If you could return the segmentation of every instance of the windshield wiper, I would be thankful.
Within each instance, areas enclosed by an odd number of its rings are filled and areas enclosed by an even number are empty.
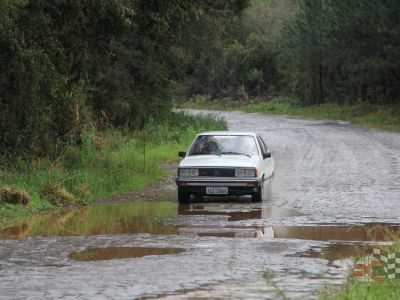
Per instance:
[[[220,152],[220,154],[233,155],[244,155],[251,158],[252,157],[248,154],[237,152],[230,151],[228,152]]]
[[[214,155],[221,156],[221,154],[219,153],[205,152],[201,152],[203,153],[197,153],[191,154],[192,156],[201,155]]]

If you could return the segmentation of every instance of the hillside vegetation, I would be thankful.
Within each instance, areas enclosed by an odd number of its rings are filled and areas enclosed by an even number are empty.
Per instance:
[[[395,0],[376,1],[370,0],[273,0],[267,1],[253,0],[243,12],[229,23],[222,23],[223,30],[218,31],[220,38],[213,43],[208,41],[205,45],[202,39],[195,40],[199,55],[193,57],[189,64],[191,72],[187,74],[185,85],[187,96],[201,94],[210,99],[240,100],[245,102],[252,99],[266,101],[279,95],[283,95],[298,99],[304,106],[332,102],[339,104],[361,102],[396,106],[400,103],[400,2]]]

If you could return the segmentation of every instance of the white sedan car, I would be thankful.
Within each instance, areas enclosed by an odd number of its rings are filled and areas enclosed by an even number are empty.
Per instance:
[[[270,151],[263,140],[260,135],[252,132],[241,132],[221,131],[219,132],[205,132],[197,135],[189,148],[188,152],[179,152],[179,156],[184,158],[180,163],[176,183],[178,187],[178,199],[180,203],[186,203],[190,201],[190,195],[196,195],[220,196],[227,195],[251,195],[253,203],[262,201],[264,181],[273,175],[274,169],[274,160]]]

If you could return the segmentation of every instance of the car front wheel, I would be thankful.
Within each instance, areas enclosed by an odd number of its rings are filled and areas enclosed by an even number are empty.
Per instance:
[[[181,188],[178,188],[178,199],[179,203],[188,203],[190,200],[190,194],[181,190]]]
[[[264,185],[262,182],[261,185],[257,190],[257,192],[256,192],[251,195],[252,199],[252,202],[262,202],[263,196],[263,189]]]

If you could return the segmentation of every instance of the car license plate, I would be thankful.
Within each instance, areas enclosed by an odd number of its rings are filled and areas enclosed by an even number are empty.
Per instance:
[[[206,187],[206,194],[228,194],[228,187]]]

